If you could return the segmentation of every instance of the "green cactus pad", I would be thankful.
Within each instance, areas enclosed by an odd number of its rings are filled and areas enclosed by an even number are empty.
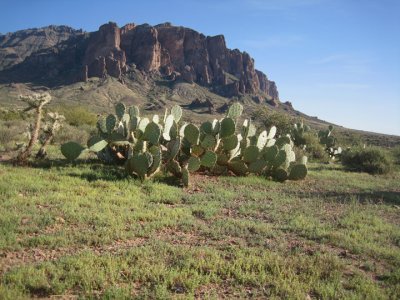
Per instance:
[[[191,156],[188,161],[188,165],[187,167],[190,172],[195,172],[200,168],[201,164],[200,159],[197,157]]]
[[[238,136],[236,135],[232,135],[227,137],[226,137],[222,139],[223,145],[224,150],[229,151],[233,150],[234,149],[238,146]]]
[[[226,117],[228,118],[224,118],[220,123],[220,137],[223,138],[231,136],[235,133],[235,124],[234,119]]]
[[[258,157],[259,153],[259,148],[256,146],[250,146],[246,148],[245,148],[243,152],[243,161],[247,163],[250,163],[256,161]]]
[[[160,122],[160,120],[159,115],[155,114],[154,116],[153,114],[152,122],[156,123],[157,124],[161,123]]]
[[[133,116],[134,117],[130,117],[130,130],[133,131],[137,130],[140,119],[141,118],[137,117]]]
[[[198,143],[199,136],[200,132],[197,126],[194,125],[190,123],[185,127],[184,134],[184,135],[186,139],[189,143],[193,145],[197,145]]]
[[[209,134],[206,134],[200,143],[203,148],[213,150],[216,146],[217,142],[214,136]]]
[[[66,143],[61,145],[61,151],[64,156],[68,161],[72,161],[78,158],[79,156],[85,149],[83,146],[77,143],[73,142],[68,142]]]
[[[301,161],[300,159],[301,164],[307,165],[308,159],[308,157],[306,156],[302,156]]]
[[[288,175],[287,171],[281,168],[279,168],[275,170],[272,176],[274,180],[275,180],[279,182],[283,182],[287,180],[288,179]]]
[[[213,126],[211,122],[209,121],[202,123],[200,127],[200,131],[203,133],[211,135],[213,135]]]
[[[124,123],[121,121],[120,121],[117,126],[116,131],[117,133],[123,135],[121,136],[125,136],[125,130]]]
[[[244,138],[248,138],[254,136],[256,133],[256,128],[253,123],[252,123],[250,119],[246,119],[243,124],[242,129],[242,135]]]
[[[108,137],[109,142],[115,142],[122,141],[126,141],[126,139],[124,135],[117,132],[112,132],[114,133],[111,133]]]
[[[284,150],[280,150],[273,161],[272,162],[273,166],[276,168],[277,168],[282,165],[282,164],[286,162],[286,152]]]
[[[151,165],[147,173],[148,176],[151,176],[155,174],[159,169],[161,165],[162,159],[162,151],[160,147],[158,146],[153,146],[149,148],[149,151],[152,156],[153,160]]]
[[[227,164],[229,160],[229,158],[227,154],[223,153],[219,153],[217,156],[217,164],[222,165],[227,165]]]
[[[186,168],[182,168],[182,181],[184,186],[187,187],[189,186],[190,182],[190,177],[189,170]]]
[[[258,159],[258,160],[251,162],[248,167],[249,171],[250,172],[255,174],[259,174],[263,172],[263,170],[267,167],[267,163],[266,161],[262,159]]]
[[[205,151],[205,150],[202,146],[198,145],[193,145],[191,148],[191,154],[198,157],[202,155]]]
[[[96,126],[100,133],[106,134],[107,132],[106,118],[104,117],[100,117],[97,122],[96,125]]]
[[[275,159],[279,151],[278,147],[276,146],[266,148],[263,152],[263,156],[264,160],[268,162],[268,163],[272,163]]]
[[[168,142],[167,147],[168,151],[167,152],[167,158],[168,160],[175,159],[176,156],[179,152],[181,145],[181,139],[179,138],[172,140]]]
[[[137,129],[143,133],[144,133],[147,126],[150,122],[148,118],[142,118],[139,122],[138,127]]]
[[[145,178],[149,167],[149,160],[148,155],[151,155],[148,153],[138,153],[140,154],[135,154],[128,160],[126,164],[126,168],[127,172],[131,175],[133,174],[137,175],[142,182]]]
[[[240,160],[236,161],[233,161],[228,164],[228,167],[235,175],[242,176],[246,175],[248,172],[248,168],[245,162]]]
[[[289,163],[294,162],[296,160],[295,156],[295,152],[293,150],[289,150],[291,151],[286,152],[286,161]]]
[[[257,146],[259,150],[262,150],[266,144],[267,142],[267,137],[268,135],[266,130],[262,131],[258,137],[257,142]]]
[[[171,110],[171,115],[173,115],[175,121],[177,124],[180,120],[182,116],[182,108],[178,105],[174,105]]]
[[[172,127],[174,123],[174,119],[173,115],[168,115],[165,120],[164,124],[163,137],[166,141],[170,141],[171,140],[170,133],[171,127]]]
[[[266,144],[265,147],[271,147],[275,145],[276,141],[275,139],[268,139]]]
[[[215,164],[217,160],[217,155],[213,152],[209,150],[207,150],[201,157],[200,161],[202,166],[210,168],[212,168]]]
[[[96,152],[98,152],[104,149],[108,144],[109,143],[100,136],[95,135],[95,136],[90,137],[87,143],[87,145],[89,149],[89,151]]]
[[[124,104],[120,102],[121,103],[117,103],[115,107],[115,110],[118,120],[121,120],[123,117],[125,113],[126,109],[125,105]]]
[[[174,120],[169,133],[171,139],[176,139],[179,135],[179,129],[178,125]]]
[[[277,147],[279,148],[283,147],[286,144],[290,144],[291,142],[290,138],[287,136],[282,136],[280,137],[276,140],[275,145],[279,146]]]
[[[243,106],[239,103],[233,103],[229,108],[226,116],[230,118],[235,119],[241,116],[243,110]]]
[[[128,113],[131,119],[134,117],[135,117],[139,118],[140,116],[139,108],[136,106],[131,106],[130,108],[129,106]]]
[[[174,160],[170,160],[167,164],[166,166],[167,170],[175,176],[179,178],[182,176],[182,169],[178,162]]]
[[[134,152],[136,153],[145,152],[147,148],[147,144],[146,141],[142,140],[137,140],[137,141],[134,146],[133,149]]]
[[[159,144],[159,140],[161,136],[161,130],[160,126],[156,123],[152,122],[150,122],[146,127],[144,132],[143,139],[150,142],[151,144],[155,145]]]
[[[106,121],[106,125],[107,133],[110,134],[114,129],[116,125],[117,120],[115,116],[111,114],[107,116]]]
[[[307,175],[308,171],[306,165],[304,164],[295,164],[290,171],[289,178],[291,180],[300,180],[304,179]]]
[[[216,175],[221,175],[226,174],[228,170],[227,166],[223,166],[216,164],[211,170],[212,173]]]
[[[212,123],[212,133],[214,136],[218,134],[220,130],[220,122],[216,119],[214,119]]]
[[[268,134],[267,138],[269,139],[269,140],[274,138],[276,134],[277,130],[278,129],[274,126],[272,126],[269,131]]]

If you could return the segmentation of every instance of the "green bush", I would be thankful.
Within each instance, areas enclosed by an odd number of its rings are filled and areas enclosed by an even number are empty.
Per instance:
[[[25,120],[26,117],[22,111],[10,110],[0,110],[0,120],[5,121],[24,120]]]
[[[91,128],[87,125],[81,126],[78,128],[74,126],[68,125],[70,124],[65,124],[57,133],[54,137],[53,142],[53,144],[61,144],[65,143],[69,141],[74,141],[85,145],[90,135],[90,132]]]
[[[395,146],[397,147],[392,148],[390,152],[393,157],[394,163],[398,165],[400,165],[400,146]]]
[[[14,120],[12,121],[0,122],[0,151],[9,151],[14,149],[16,145],[15,146],[16,142],[21,142],[25,140],[24,133],[26,130],[26,125],[21,121]]]
[[[318,137],[314,134],[310,133],[306,133],[305,135],[304,133],[304,144],[306,145],[306,149],[305,150],[308,157],[313,160],[316,160],[324,162],[328,162],[329,160],[329,156],[327,152],[325,150],[324,146],[320,144]]]
[[[358,171],[365,172],[372,174],[385,174],[390,172],[391,168],[391,163],[389,158],[385,151],[381,149],[377,148],[364,148],[366,149],[358,148],[343,151],[341,159],[342,163],[347,169],[354,171]]]
[[[274,125],[277,129],[277,136],[285,135],[286,134],[290,133],[292,126],[293,121],[292,120],[287,114],[277,112],[273,112],[266,110],[268,109],[263,109],[253,114],[253,118],[257,121],[261,122],[268,130]]]
[[[97,121],[97,115],[86,109],[85,107],[81,106],[67,106],[63,105],[65,106],[59,106],[54,109],[56,111],[60,114],[64,115],[66,119],[66,123],[67,123],[73,126],[77,126],[86,125],[95,126],[95,125]]]

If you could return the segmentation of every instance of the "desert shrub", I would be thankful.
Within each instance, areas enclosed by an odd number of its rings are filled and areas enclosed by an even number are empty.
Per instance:
[[[328,162],[329,160],[329,156],[327,152],[326,153],[325,148],[324,146],[320,144],[318,137],[314,134],[310,133],[306,133],[305,135],[304,133],[304,142],[306,146],[306,155],[311,159],[320,161],[324,162]]]
[[[257,121],[261,122],[267,129],[270,129],[274,125],[277,129],[277,135],[279,136],[290,133],[291,128],[293,123],[291,119],[287,114],[277,112],[273,112],[266,110],[268,109],[263,109],[253,114],[253,118]]]
[[[1,145],[5,145],[10,143],[14,140],[15,136],[15,135],[12,129],[4,126],[0,126],[0,143]]]
[[[26,126],[23,122],[15,120],[12,121],[0,122],[0,151],[8,151],[14,149],[16,145],[16,142],[21,142],[26,138],[23,134],[26,130]]]
[[[53,140],[53,144],[61,144],[65,143],[69,141],[74,141],[81,144],[86,144],[87,141],[90,135],[90,130],[91,128],[88,129],[88,125],[84,126],[80,126],[79,128],[68,124],[64,124],[62,128],[56,133],[58,134],[54,136]]]
[[[390,151],[393,158],[394,163],[398,165],[400,165],[400,146],[397,146],[393,148],[392,147],[391,151]]]
[[[4,121],[23,120],[25,119],[27,114],[23,115],[25,114],[21,111],[13,110],[0,110],[0,120]]]
[[[381,149],[373,147],[375,148],[355,148],[347,150],[342,152],[341,160],[343,165],[348,169],[353,171],[357,171],[366,172],[372,174],[385,174],[391,171],[391,162],[386,152]]]
[[[96,114],[90,111],[86,108],[82,106],[71,106],[64,105],[60,106],[57,106],[55,109],[58,113],[63,115],[66,119],[66,123],[71,124],[69,125],[75,126],[88,125],[93,126],[96,124],[97,120],[98,119]]]

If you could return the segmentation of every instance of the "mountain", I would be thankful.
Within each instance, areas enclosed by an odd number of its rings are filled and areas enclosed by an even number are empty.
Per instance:
[[[275,82],[269,80],[263,72],[255,69],[254,61],[247,52],[228,49],[223,35],[209,37],[191,29],[166,23],[155,26],[128,24],[119,29],[116,23],[111,22],[100,26],[99,31],[88,33],[65,26],[50,26],[45,28],[24,30],[0,36],[0,83],[23,82],[33,82],[48,86],[53,86],[87,80],[92,77],[104,78],[110,76],[119,79],[122,83],[136,69],[147,75],[157,74],[166,79],[198,84],[210,89],[216,94],[227,97],[236,97],[244,94],[257,96],[259,101],[280,100]]]
[[[248,53],[227,48],[224,36],[220,35],[209,37],[191,29],[166,23],[155,26],[128,24],[120,28],[113,22],[101,25],[98,31],[89,33],[66,26],[50,26],[42,28],[22,30],[0,36],[0,108],[22,107],[17,95],[29,93],[48,91],[53,95],[52,105],[83,105],[97,113],[103,113],[112,110],[116,102],[122,101],[128,105],[136,104],[142,109],[151,110],[155,113],[163,113],[164,109],[175,104],[181,105],[185,110],[185,117],[189,120],[201,121],[209,118],[211,113],[217,118],[224,112],[231,101],[239,101],[244,104],[244,116],[249,116],[265,108],[300,118],[316,129],[325,128],[330,123],[306,115],[294,109],[292,103],[280,101],[276,84],[268,79],[266,75],[255,68],[255,63]],[[400,144],[400,137],[352,130],[337,126],[336,130],[351,139],[355,136],[360,137],[368,144],[392,146]]]

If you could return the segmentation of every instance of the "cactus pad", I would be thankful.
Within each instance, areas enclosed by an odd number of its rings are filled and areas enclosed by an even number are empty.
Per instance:
[[[118,120],[121,120],[123,117],[125,113],[126,109],[125,105],[122,103],[120,102],[116,104],[115,109],[115,110]]]
[[[202,155],[200,161],[202,166],[209,167],[207,168],[212,168],[215,164],[217,160],[217,155],[213,152],[209,150]]]
[[[115,115],[110,114],[110,115],[107,116],[106,121],[106,125],[107,133],[110,134],[113,130],[115,128],[117,119],[116,119]]]
[[[243,106],[239,103],[235,102],[237,103],[232,104],[229,108],[227,112],[227,117],[234,119],[235,119],[241,116],[243,110]]]
[[[85,148],[79,144],[74,142],[68,142],[66,143],[61,145],[61,151],[64,156],[68,161],[72,161],[78,158],[79,156]]]
[[[245,162],[240,160],[236,161],[234,161],[229,163],[228,166],[229,170],[231,170],[235,175],[242,176],[246,175],[247,171],[248,173],[248,168]]]
[[[223,145],[224,150],[229,151],[233,150],[234,149],[238,146],[238,137],[236,135],[232,135],[227,137],[226,137],[222,139]]]
[[[176,123],[178,123],[180,121],[182,114],[182,108],[178,105],[176,105],[172,107],[171,111],[171,115],[173,115],[173,117]]]
[[[273,179],[279,182],[283,182],[287,180],[288,178],[288,174],[286,170],[281,168],[279,168],[275,170],[272,177],[273,177]]]
[[[87,145],[90,151],[94,152],[98,152],[104,149],[108,144],[108,142],[101,137],[96,135],[97,136],[93,136],[88,140]]]
[[[243,152],[243,161],[247,163],[250,163],[256,161],[258,157],[259,153],[259,148],[256,146],[250,146],[246,148],[245,148]]]
[[[186,139],[189,143],[193,145],[197,145],[199,137],[200,132],[197,126],[194,125],[189,123],[185,128],[184,133],[184,135]]]
[[[201,164],[200,159],[197,157],[193,157],[193,156],[189,158],[188,162],[188,166],[187,166],[189,171],[191,172],[195,172],[200,168]]]
[[[210,149],[213,150],[216,146],[217,142],[214,136],[209,134],[206,134],[202,140],[201,142],[201,146],[206,149]]]
[[[290,172],[289,177],[290,180],[300,180],[304,179],[307,175],[308,170],[305,164],[297,164],[293,166]]]
[[[159,140],[161,135],[161,130],[160,126],[156,123],[152,122],[150,122],[146,127],[144,132],[143,139],[150,142],[151,144],[155,145],[159,144]]]
[[[233,119],[227,117],[222,120],[220,124],[220,137],[223,138],[228,137],[234,134],[235,132],[235,123]]]

